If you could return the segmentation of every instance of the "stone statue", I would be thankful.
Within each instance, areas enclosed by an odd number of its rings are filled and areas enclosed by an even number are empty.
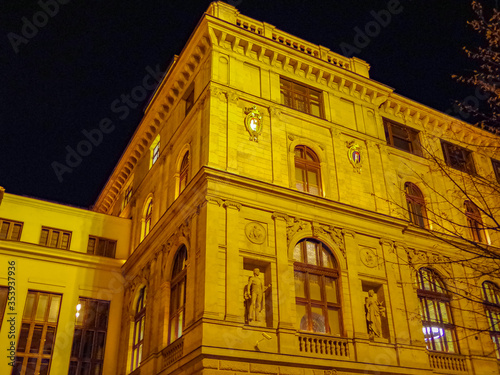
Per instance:
[[[379,302],[377,296],[373,290],[369,290],[368,295],[365,300],[366,316],[367,321],[368,325],[368,329],[370,337],[382,337],[381,317],[385,317],[385,307],[382,306],[384,302]]]
[[[259,277],[260,271],[257,267],[253,271],[253,276],[249,276],[248,283],[245,287],[244,296],[247,309],[248,322],[254,321],[259,321],[259,315],[262,310],[264,306],[263,300],[264,292],[272,285],[270,284],[264,287],[263,283]]]

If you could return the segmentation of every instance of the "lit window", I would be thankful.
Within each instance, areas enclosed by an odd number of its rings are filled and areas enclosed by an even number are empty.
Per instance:
[[[132,196],[132,184],[130,183],[125,190],[122,206],[122,210],[125,208],[130,201]]]
[[[69,249],[71,237],[71,232],[58,229],[43,227],[42,226],[42,230],[39,245],[46,246],[56,248],[65,249]]]
[[[423,195],[420,190],[415,184],[406,181],[405,186],[405,191],[407,206],[408,213],[410,222],[420,227],[425,228],[427,219],[426,215],[425,202]]]
[[[144,213],[143,234],[142,238],[144,239],[150,232],[151,229],[152,219],[153,199],[149,199],[148,203],[147,204],[146,209]]]
[[[295,161],[295,185],[298,190],[321,196],[322,193],[321,188],[321,182],[320,163],[318,158],[314,152],[309,148],[300,144],[294,149]]]
[[[383,120],[387,144],[401,150],[403,150],[416,155],[422,156],[422,153],[418,134],[419,132],[411,128],[401,125],[390,120],[384,118]]]
[[[155,164],[159,157],[160,153],[160,135],[157,135],[150,147],[150,155],[151,153],[150,160],[150,168]]]
[[[499,182],[500,184],[500,161],[499,161],[492,159],[492,164],[495,174],[498,183]]]
[[[473,159],[472,152],[466,149],[448,142],[442,141],[441,142],[445,160],[447,165],[455,169],[471,174],[475,174],[475,168]]]
[[[342,334],[341,323],[342,318],[339,291],[339,272],[337,263],[330,250],[321,242],[311,239],[306,239],[298,242],[294,249],[294,264],[297,326],[300,330],[338,335]]]
[[[12,373],[21,375],[42,374],[49,374],[55,338],[62,295],[42,292],[29,291],[26,300],[18,342],[15,363]]]
[[[469,201],[465,201],[465,212],[467,220],[467,224],[470,229],[473,240],[477,242],[482,242],[484,238],[483,233],[483,227],[480,210],[473,202]]]
[[[0,219],[0,240],[11,240],[18,241],[20,240],[23,224],[24,223],[5,219]]]
[[[133,333],[132,350],[131,371],[135,370],[140,364],[142,359],[142,355],[144,339],[146,307],[146,288],[145,286],[140,289],[134,312]]]
[[[184,190],[187,184],[188,180],[189,160],[189,152],[186,152],[182,160],[179,173],[179,194]]]
[[[485,281],[482,285],[484,302],[483,303],[487,315],[489,327],[490,335],[494,344],[496,353],[497,359],[500,359],[500,291],[497,285],[489,281]]]
[[[115,257],[116,246],[117,242],[116,240],[111,240],[98,237],[94,236],[89,236],[87,251],[88,254],[103,256],[113,258]]]
[[[186,247],[183,245],[177,252],[175,258],[172,273],[170,296],[169,342],[171,343],[181,336],[183,331],[185,318],[186,285],[186,273],[187,251]]]
[[[321,91],[316,90],[298,83],[286,79],[282,77],[280,78],[281,92],[281,103],[286,106],[318,117],[324,117]]]
[[[458,352],[455,328],[451,313],[450,298],[447,294],[444,285],[439,277],[433,270],[426,268],[422,268],[418,271],[417,278],[418,288],[417,292],[420,304],[419,303],[420,314],[422,318],[423,331],[426,344],[428,350],[440,351],[454,353]]]
[[[103,366],[110,302],[84,298],[80,298],[75,310],[75,317],[76,321],[68,375],[86,374],[101,375],[103,371]]]

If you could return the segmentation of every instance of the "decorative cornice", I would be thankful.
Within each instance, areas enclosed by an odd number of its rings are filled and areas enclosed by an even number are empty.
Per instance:
[[[226,200],[223,204],[223,205],[226,209],[230,208],[231,209],[235,209],[238,211],[240,211],[242,206],[240,203],[228,200]]]

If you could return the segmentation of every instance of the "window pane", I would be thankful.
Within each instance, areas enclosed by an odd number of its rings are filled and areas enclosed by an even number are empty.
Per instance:
[[[435,301],[431,300],[428,300],[427,303],[428,312],[429,316],[428,315],[428,320],[436,322],[438,321],[437,314],[435,306]]]
[[[303,298],[307,297],[306,296],[305,291],[305,275],[303,272],[299,272],[295,271],[295,291],[296,297]]]
[[[37,362],[37,358],[28,358],[26,371],[25,374],[26,375],[35,375],[35,371]]]
[[[312,300],[321,301],[322,299],[321,294],[320,277],[317,275],[308,274],[309,280],[309,285],[310,299]]]
[[[34,303],[36,296],[35,294],[28,293],[26,300],[25,307],[23,315],[23,319],[30,319],[32,315]]]
[[[83,342],[82,358],[87,358],[87,359],[91,358],[92,349],[94,336],[94,331],[88,330],[90,331],[86,331],[84,335]]]
[[[52,231],[52,233],[50,239],[49,247],[55,247],[57,246],[60,234],[58,231]]]
[[[62,235],[62,239],[61,248],[64,249],[68,249],[69,247],[70,234],[64,233]]]
[[[323,310],[323,308],[319,307],[312,306],[311,309],[312,331],[315,332],[326,333],[326,325],[325,318]]]
[[[297,326],[298,326],[300,330],[309,330],[308,325],[308,319],[305,305],[297,304],[296,307],[296,312]]]
[[[53,344],[54,344],[55,332],[55,327],[51,326],[50,325],[47,329],[45,336],[45,341],[43,350],[43,354],[48,354],[48,355],[52,354]]]
[[[22,225],[20,224],[13,224],[13,228],[11,236],[12,241],[13,240],[19,240],[20,238],[21,231]],[[0,237],[1,239],[1,234]]]
[[[49,230],[45,229],[42,229],[40,241],[40,245],[46,246],[48,238]]]
[[[325,267],[331,268],[335,268],[337,266],[334,264],[334,260],[331,254],[324,248],[322,248],[322,262],[323,262],[322,266]]]
[[[328,316],[330,329],[330,333],[333,334],[340,334],[340,315],[338,310],[330,309],[328,311]]]
[[[50,309],[48,318],[48,322],[57,322],[61,297],[62,296],[56,295],[52,296]]]
[[[42,336],[43,329],[43,325],[35,325],[34,329],[33,330],[31,344],[29,353],[37,353],[39,352]]]
[[[35,318],[35,320],[41,321],[45,321],[45,316],[48,308],[49,298],[49,296],[45,294],[40,294],[39,296],[37,308]]]
[[[448,352],[450,352],[454,353],[456,350],[455,346],[454,341],[453,333],[451,329],[446,329],[445,332],[445,337],[447,344],[448,348]]]
[[[11,223],[3,221],[2,224],[0,231],[0,239],[7,239],[7,237],[9,226],[9,224]]]
[[[336,303],[338,302],[337,297],[337,289],[336,280],[333,278],[328,277],[324,277],[325,287],[326,296],[327,302]]]
[[[72,357],[76,357],[80,356],[80,351],[82,335],[82,330],[80,329],[75,329],[73,340],[72,350],[71,355]]]
[[[95,249],[96,239],[94,238],[89,238],[87,252],[89,254],[95,254]]]
[[[26,347],[29,334],[30,324],[26,323],[23,323],[22,325],[20,334],[19,339],[17,351],[18,353],[20,352],[24,353],[26,351]]]
[[[316,246],[316,244],[312,242],[306,241],[306,249],[307,259],[307,263],[311,265],[317,265]]]
[[[294,248],[293,256],[294,260],[298,261],[299,262],[303,262],[302,248],[300,243],[297,243],[295,247]]]

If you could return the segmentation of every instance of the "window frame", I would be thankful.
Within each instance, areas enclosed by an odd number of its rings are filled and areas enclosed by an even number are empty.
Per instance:
[[[493,159],[491,159],[493,169],[498,183],[500,183],[500,161]]]
[[[417,272],[417,294],[419,301],[419,307],[422,325],[422,330],[424,334],[424,340],[426,343],[427,350],[437,352],[460,353],[451,304],[451,298],[446,292],[446,288],[439,275],[433,269],[426,267],[422,267]],[[426,332],[435,332],[435,328],[440,331],[445,333],[436,338],[444,338],[437,341],[435,337],[426,338]],[[424,270],[430,276],[426,278],[423,274]],[[435,314],[436,319],[432,321],[431,314]],[[450,343],[454,346],[450,349]],[[429,288],[425,287],[427,283]],[[446,336],[451,334],[451,337]],[[442,347],[439,350],[438,346]]]
[[[467,221],[467,225],[470,231],[473,241],[478,242],[484,242],[485,238],[484,226],[482,221],[481,214],[479,207],[470,200],[466,200],[464,203],[465,210],[465,214]]]
[[[133,190],[132,185],[132,183],[129,183],[125,189],[124,194],[122,206],[122,210],[127,206],[131,199]]]
[[[281,104],[287,107],[318,118],[324,119],[325,117],[323,98],[323,91],[290,79],[280,76],[280,90]],[[312,98],[311,94],[317,95],[317,100],[319,111],[319,115],[313,114],[311,110],[311,102],[317,101]],[[304,99],[302,102],[297,100],[296,96],[300,96]],[[303,103],[304,107],[302,110],[299,103]],[[303,89],[297,91],[297,87]],[[285,86],[289,84],[289,87]],[[286,104],[288,100],[289,104]]]
[[[405,198],[407,205],[408,216],[411,223],[417,226],[425,229],[428,228],[428,220],[427,216],[425,200],[424,196],[419,187],[415,184],[411,182],[407,181],[404,186],[405,188]]]
[[[95,365],[100,369],[97,374],[102,375],[103,371],[103,367],[106,344],[106,340],[109,317],[110,301],[101,300],[83,297],[79,297],[77,308],[76,319],[71,352],[70,357],[70,365],[68,375],[74,375],[82,373],[82,367],[87,366],[91,374],[96,374],[95,369]],[[105,325],[100,324],[99,307],[106,306],[105,317]],[[84,352],[88,345],[89,332],[92,332],[90,350],[90,357],[86,357]],[[99,337],[103,335],[101,351],[99,351]],[[89,314],[91,319],[94,320],[93,326],[89,320]],[[95,304],[97,308],[93,309],[89,305]]]
[[[304,296],[298,296],[297,285],[296,280],[295,293],[295,306],[305,306],[305,315],[300,318],[300,314],[296,311],[297,317],[298,329],[301,331],[322,334],[344,336],[343,325],[341,290],[341,275],[337,260],[331,250],[321,241],[311,238],[304,238],[296,243],[294,250],[294,279],[297,280],[298,273],[304,275],[303,292]],[[315,324],[318,320],[314,318],[313,308],[321,308],[324,325],[324,331],[315,330]],[[336,302],[328,301],[326,278],[332,280],[335,286],[335,296]],[[317,279],[320,291],[320,299],[312,298],[311,293],[311,279]],[[314,244],[315,253],[316,265],[309,263],[307,250],[308,242]],[[335,311],[338,316],[338,332],[331,332],[334,322],[330,322],[329,311]],[[324,259],[325,253],[331,262],[331,267],[324,265]],[[307,329],[302,327],[304,317],[306,318]],[[300,252],[301,259],[296,258],[297,252]]]
[[[52,356],[54,352],[58,323],[63,295],[56,293],[42,291],[28,290],[26,298],[25,308],[23,312],[21,323],[21,329],[18,336],[15,364],[13,370],[13,374],[20,364],[21,370],[17,373],[20,375],[25,375],[29,362],[34,359],[35,365],[34,373],[38,374],[43,363],[46,363],[46,374],[50,373],[50,369],[52,362]],[[59,304],[56,317],[54,322],[49,321],[52,302],[55,297],[59,298]],[[41,319],[37,319],[37,314],[39,310],[40,296],[48,296],[47,305],[45,310]],[[51,327],[52,338],[52,342],[49,348],[50,353],[45,353],[47,346],[47,333]],[[39,333],[41,328],[37,352],[33,352],[33,338],[37,339],[39,335],[35,335],[35,328]],[[34,297],[29,317],[27,317],[27,309],[30,305],[28,302],[30,295]],[[19,348],[24,344],[24,350],[20,353]],[[26,325],[28,326],[26,334]]]
[[[452,168],[472,175],[476,175],[476,170],[472,151],[465,148],[449,142],[441,140],[441,144],[445,161],[448,166]],[[463,159],[462,163],[461,161],[456,162],[459,155]],[[460,152],[460,155],[455,154]]]
[[[141,363],[142,359],[142,353],[144,341],[145,326],[146,320],[146,297],[147,295],[146,286],[143,286],[139,291],[137,300],[135,305],[134,316],[132,324],[133,329],[131,362],[130,367],[130,371],[133,371],[139,367]]]
[[[294,173],[295,189],[304,192],[321,197],[323,196],[321,166],[320,160],[316,153],[309,147],[301,144],[294,147]],[[317,193],[311,190],[312,185],[309,182],[309,173],[314,173],[318,182]],[[300,170],[303,178],[301,182],[303,186],[303,189],[298,188],[297,171]],[[302,156],[298,157],[297,155],[297,151],[301,152]],[[307,157],[308,153],[313,160],[308,160]]]
[[[421,133],[415,129],[398,123],[387,118],[383,118],[383,122],[386,139],[388,145],[395,148],[409,153],[415,155],[419,156],[423,156],[419,133]],[[403,141],[408,143],[409,147],[406,149],[397,145],[394,141],[395,138]],[[406,139],[401,137],[397,133],[395,136],[393,128],[398,128],[406,133]]]
[[[102,256],[110,258],[115,258],[116,252],[117,240],[114,240],[100,237],[91,235],[89,235],[89,237],[87,249],[87,254],[99,256]],[[104,243],[104,252],[102,255],[100,252],[100,245],[103,241]],[[108,249],[110,245],[115,245],[112,249],[112,254],[108,254]],[[95,241],[93,248],[92,252],[90,248],[91,239]]]
[[[152,228],[152,218],[153,204],[153,200],[152,198],[148,200],[146,204],[146,208],[144,212],[144,220],[143,239],[147,237],[150,232]]]
[[[24,223],[19,221],[8,219],[0,218],[0,240],[20,241],[22,233],[22,231]],[[8,227],[4,238],[1,237],[2,231],[2,229],[7,222],[8,226]],[[14,233],[14,229],[16,226],[20,226],[19,232],[17,234],[17,238],[12,238]]]
[[[482,283],[483,306],[485,310],[488,323],[488,329],[492,340],[495,347],[495,351],[497,359],[500,359],[500,289],[497,284],[487,280]],[[487,289],[491,290],[491,294],[487,292]],[[486,289],[486,285],[492,286],[490,288],[487,288]],[[490,297],[494,297],[492,301]]]
[[[179,195],[183,192],[186,187],[188,183],[189,171],[189,151],[186,151],[181,162],[179,169]]]
[[[40,238],[39,245],[52,248],[56,248],[65,250],[69,250],[71,243],[72,233],[73,232],[57,228],[42,226]],[[61,234],[57,239],[55,246],[51,246],[52,242],[52,237],[56,232]],[[64,235],[68,236],[67,244],[66,247],[62,247]],[[42,243],[44,230],[48,232],[45,243]]]
[[[187,274],[187,263],[188,255],[186,246],[182,245],[177,251],[173,262],[170,286],[169,330],[168,339],[169,344],[170,344],[182,336],[185,324],[185,318]],[[180,295],[182,300],[178,299],[180,289],[181,294]]]

